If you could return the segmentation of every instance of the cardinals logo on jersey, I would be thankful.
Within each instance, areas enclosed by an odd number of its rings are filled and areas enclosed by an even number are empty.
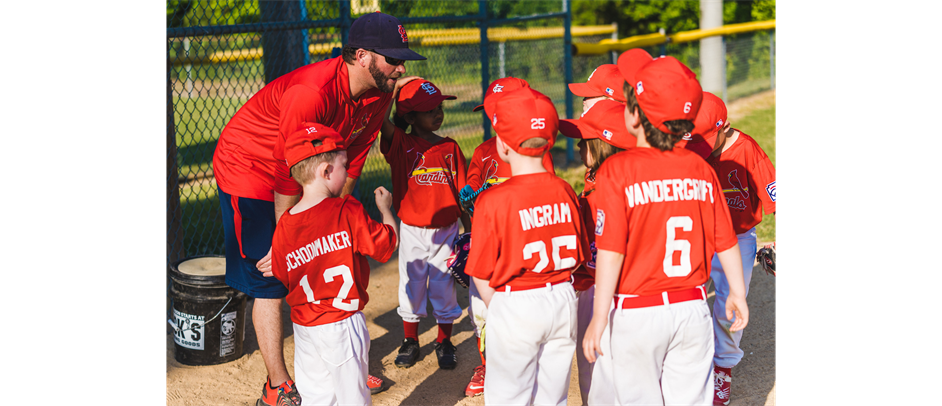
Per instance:
[[[484,178],[486,183],[493,185],[499,184],[509,179],[510,178],[504,177],[498,177],[497,172],[499,164],[495,159],[491,159],[486,169]]]
[[[728,193],[737,193],[739,194],[732,197],[726,196],[727,204],[731,209],[741,210],[746,210],[747,206],[746,201],[749,197],[748,186],[744,187],[738,176],[738,169],[733,169],[728,175],[729,183],[733,186],[732,188],[723,190],[724,195]]]
[[[346,142],[348,146],[351,143],[365,130],[369,123],[370,115],[365,113],[361,118],[359,127],[352,132],[349,138]]]
[[[424,154],[418,152],[412,169],[409,174],[409,178],[414,179],[417,184],[428,186],[435,184],[441,184],[448,185],[451,178],[453,178],[455,172],[453,167],[445,168],[440,167],[434,168],[430,168],[426,167]],[[453,154],[448,154],[445,159],[451,166]]]

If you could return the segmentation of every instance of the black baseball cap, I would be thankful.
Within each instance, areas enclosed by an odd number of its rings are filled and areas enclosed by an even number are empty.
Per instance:
[[[425,60],[428,59],[409,49],[408,38],[405,28],[396,17],[379,12],[366,14],[356,19],[350,27],[347,46],[372,50],[381,55],[404,60]]]

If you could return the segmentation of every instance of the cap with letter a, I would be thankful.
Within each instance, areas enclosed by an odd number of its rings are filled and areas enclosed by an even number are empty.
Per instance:
[[[338,132],[331,128],[321,124],[304,122],[300,129],[288,136],[285,143],[285,155],[287,164],[289,168],[310,157],[320,154],[344,149],[344,141],[342,136]],[[320,141],[319,145],[315,145],[315,141]]]
[[[499,97],[485,98],[485,112],[498,136],[502,141],[519,154],[538,157],[546,153],[554,144],[559,124],[558,114],[552,101],[545,95],[529,87],[524,87],[503,94]],[[545,146],[538,148],[529,148],[520,146],[523,142],[532,138],[542,138],[548,142]]]
[[[484,97],[485,101],[492,96],[498,96],[510,91],[518,89],[522,87],[530,87],[528,82],[522,79],[511,77],[504,77],[506,78],[501,78],[494,81],[489,85]],[[477,112],[484,108],[484,103],[473,108],[472,111]]]

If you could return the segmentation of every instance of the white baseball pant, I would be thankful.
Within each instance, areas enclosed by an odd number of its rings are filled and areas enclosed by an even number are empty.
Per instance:
[[[564,282],[556,285],[521,291],[500,290],[493,295],[489,307],[485,343],[488,354],[487,378],[484,385],[485,405],[566,405],[575,343],[576,313],[576,295],[571,283]]]
[[[454,279],[447,270],[446,261],[452,253],[451,245],[458,234],[459,225],[457,221],[451,225],[440,229],[416,227],[400,222],[399,273],[399,304],[398,313],[405,322],[416,323],[422,318],[427,316],[426,303],[430,300],[433,310],[433,314],[438,324],[448,324],[460,317],[462,310],[458,304]]]
[[[715,366],[727,368],[731,368],[737,365],[745,354],[740,348],[744,329],[730,334],[729,328],[734,320],[727,319],[725,309],[726,303],[729,293],[729,285],[718,256],[714,254],[711,271],[711,278],[714,284],[715,294],[715,300],[713,306],[714,343],[715,349],[713,360]],[[756,242],[757,238],[755,227],[746,232],[738,235],[738,245],[742,256],[743,276],[747,297],[757,250]]]
[[[352,316],[337,322],[316,326],[293,325],[295,340],[295,381],[303,406],[314,405],[372,405],[370,390],[367,385],[368,358],[370,339],[363,313],[358,311]]]
[[[485,324],[487,316],[487,308],[476,287],[473,278],[470,282],[469,291],[469,317],[474,328],[476,337],[481,337],[481,330]]]
[[[709,307],[705,300],[700,299],[665,305],[631,309],[612,309],[610,336],[613,385],[615,398],[614,404],[627,405],[712,405],[713,395],[713,372],[711,367],[713,352],[713,331]],[[596,381],[593,389],[600,385]],[[603,344],[602,351],[607,351]]]

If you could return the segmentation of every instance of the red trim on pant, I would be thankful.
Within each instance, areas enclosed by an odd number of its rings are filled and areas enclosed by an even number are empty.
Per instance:
[[[233,195],[234,196],[230,196],[231,204],[234,214],[233,218],[234,230],[239,247],[239,251],[242,258],[246,258],[244,251],[242,247],[242,240],[241,235],[242,229],[241,222],[241,214],[238,203],[238,197]]]

